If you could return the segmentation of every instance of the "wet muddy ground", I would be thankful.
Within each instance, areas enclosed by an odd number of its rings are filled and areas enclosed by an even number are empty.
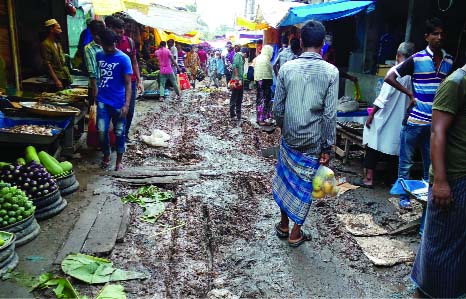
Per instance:
[[[316,297],[408,297],[413,290],[408,274],[412,265],[402,264],[389,268],[378,268],[373,266],[350,235],[341,226],[336,214],[363,212],[373,214],[381,226],[399,223],[393,205],[388,202],[388,189],[384,186],[376,190],[359,189],[347,193],[336,199],[315,201],[304,228],[312,234],[313,240],[294,250],[274,235],[273,225],[278,221],[279,212],[271,196],[271,179],[274,169],[274,160],[260,156],[260,150],[278,144],[279,130],[269,135],[254,125],[254,91],[247,92],[243,106],[244,118],[239,124],[228,119],[228,92],[224,90],[211,93],[186,91],[181,102],[172,101],[160,103],[149,100],[139,102],[140,121],[133,132],[135,139],[144,134],[150,135],[152,129],[161,129],[173,136],[168,148],[155,149],[140,143],[129,148],[126,160],[128,166],[147,165],[192,169],[209,170],[212,175],[202,177],[199,181],[171,186],[177,197],[155,225],[142,222],[138,219],[143,210],[133,206],[131,223],[124,242],[116,246],[109,258],[121,267],[149,271],[152,277],[144,282],[134,281],[124,283],[130,298],[191,298],[209,297],[213,298]],[[344,166],[336,159],[333,164],[340,174],[350,179],[359,168]],[[415,250],[419,239],[415,234],[405,237]],[[168,232],[165,227],[181,226]]]
[[[243,120],[239,123],[228,118],[229,93],[225,90],[198,89],[184,92],[181,102],[167,101],[162,103],[152,99],[141,100],[137,104],[136,120],[132,130],[132,138],[138,141],[141,135],[150,135],[153,129],[161,129],[172,136],[168,148],[152,148],[140,142],[130,146],[124,159],[126,167],[151,166],[170,168],[209,171],[198,180],[168,186],[177,196],[156,224],[141,222],[142,208],[132,204],[131,221],[123,243],[118,243],[108,258],[121,268],[144,271],[150,274],[150,278],[143,281],[128,281],[123,283],[129,298],[270,298],[369,297],[399,298],[410,296],[413,290],[409,277],[411,264],[401,264],[388,268],[375,267],[364,255],[352,237],[342,226],[336,214],[348,213],[353,214],[366,213],[373,214],[378,225],[392,227],[400,221],[392,204],[388,202],[388,187],[380,185],[375,190],[361,189],[350,191],[337,198],[315,201],[303,229],[311,233],[312,240],[295,249],[276,237],[273,227],[279,220],[279,211],[271,196],[271,180],[274,170],[274,159],[261,157],[261,150],[278,144],[280,134],[278,130],[270,134],[263,132],[254,124],[255,91],[246,92],[243,104]],[[331,162],[339,177],[354,178],[361,168],[357,162],[350,166],[342,165],[338,159]],[[92,297],[102,286],[90,286],[72,281],[80,293]],[[415,250],[419,240],[414,232],[402,238]],[[136,190],[116,183],[115,193],[125,195]]]

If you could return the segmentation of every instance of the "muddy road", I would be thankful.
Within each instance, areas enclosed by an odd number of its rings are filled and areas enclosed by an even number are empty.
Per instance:
[[[161,129],[173,136],[167,148],[152,148],[140,142],[129,147],[125,160],[127,167],[147,166],[206,171],[199,180],[168,186],[176,195],[176,199],[168,205],[165,213],[154,225],[139,220],[142,208],[132,205],[131,220],[124,242],[117,244],[109,258],[117,265],[124,268],[149,272],[152,277],[144,281],[123,282],[129,298],[287,298],[332,297],[387,297],[396,298],[409,296],[413,290],[409,277],[411,264],[400,264],[390,268],[375,267],[364,255],[352,237],[340,224],[337,213],[372,213],[379,225],[386,226],[398,222],[394,207],[387,200],[389,191],[383,187],[376,190],[358,189],[344,194],[336,199],[315,201],[304,227],[314,238],[295,250],[274,235],[273,225],[279,220],[279,212],[271,195],[271,179],[274,169],[274,159],[262,157],[260,150],[279,143],[279,131],[267,135],[254,125],[254,91],[246,92],[243,107],[244,118],[239,124],[228,119],[228,92],[224,90],[214,91],[200,88],[183,93],[181,102],[146,100],[138,102],[133,137],[138,140],[141,135],[150,135],[153,129]],[[332,163],[338,174],[350,178],[358,168],[348,168],[336,160]],[[94,295],[98,288],[78,284],[82,294]],[[414,234],[406,237],[414,250],[417,246],[418,237]],[[119,191],[122,195],[132,192],[130,188],[119,186]]]

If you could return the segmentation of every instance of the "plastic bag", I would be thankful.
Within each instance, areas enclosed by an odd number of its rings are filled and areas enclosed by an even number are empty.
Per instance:
[[[89,147],[93,147],[97,148],[100,147],[99,133],[97,127],[97,104],[96,106],[95,104],[90,106],[89,113],[88,127],[87,136],[87,144]],[[112,122],[109,131],[110,144],[112,147],[115,146],[116,142],[116,137],[113,131]]]
[[[242,87],[242,82],[239,80],[233,80],[233,79],[228,82],[228,88],[231,90],[240,90]]]
[[[361,92],[360,87],[358,83],[359,82],[354,82],[354,99],[357,101],[361,101],[362,97],[361,99]]]
[[[338,193],[338,189],[337,184],[334,173],[331,169],[325,166],[321,165],[318,169],[315,176],[313,180],[313,188],[312,197],[318,199],[323,198],[326,196],[335,197]]]
[[[181,90],[191,89],[189,88],[191,88],[188,76],[184,73],[182,73],[178,75],[179,81],[179,86]]]
[[[151,146],[158,147],[168,147],[168,145],[167,141],[170,140],[171,136],[165,132],[161,130],[157,129],[154,129],[151,135],[145,135],[141,136],[142,141]]]

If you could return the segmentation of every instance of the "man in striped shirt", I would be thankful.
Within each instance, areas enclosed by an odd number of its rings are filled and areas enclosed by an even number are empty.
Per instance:
[[[273,108],[273,113],[278,126],[282,129],[282,138],[276,173],[273,179],[273,185],[272,189],[274,198],[281,211],[281,221],[274,227],[278,237],[288,238],[288,244],[292,247],[297,247],[309,238],[301,229],[306,218],[312,202],[312,181],[318,167],[322,164],[327,165],[335,142],[336,128],[336,112],[338,91],[339,73],[336,67],[324,61],[320,54],[326,32],[325,28],[320,22],[310,21],[301,29],[301,42],[304,52],[297,59],[286,62],[279,70]],[[289,218],[295,223],[290,233],[289,231]]]
[[[411,98],[411,104],[407,118],[401,132],[398,178],[408,179],[410,169],[413,163],[413,156],[419,144],[423,162],[424,180],[428,180],[429,167],[431,162],[430,157],[430,135],[432,112],[432,106],[435,94],[439,85],[451,71],[453,62],[453,57],[445,52],[442,48],[444,37],[443,23],[437,18],[432,18],[426,21],[425,39],[428,44],[426,49],[416,53],[409,58],[397,67],[395,72],[391,72],[386,76],[385,81]],[[395,78],[405,76],[410,74],[413,84],[413,93],[398,82]],[[411,209],[410,201],[408,194],[400,197],[400,208]]]
[[[89,92],[88,90],[89,103],[90,105],[94,104],[97,94],[97,86],[99,82],[100,74],[100,70],[97,63],[96,58],[96,53],[103,51],[100,44],[100,40],[99,33],[105,30],[105,26],[103,22],[98,20],[92,20],[89,24],[89,29],[91,33],[93,40],[88,44],[84,47],[85,59],[87,69],[89,78]]]

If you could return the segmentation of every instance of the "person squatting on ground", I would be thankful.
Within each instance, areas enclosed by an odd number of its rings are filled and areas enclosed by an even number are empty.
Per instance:
[[[168,79],[174,88],[177,95],[176,99],[179,100],[180,98],[180,90],[172,65],[173,63],[181,73],[181,70],[177,64],[176,60],[174,58],[171,53],[171,51],[166,48],[167,43],[161,40],[159,49],[155,52],[155,56],[158,59],[160,68],[160,100],[163,101],[164,99],[165,85]]]
[[[245,53],[240,51],[242,47],[238,44],[234,46],[235,55],[234,53],[232,68],[232,79],[239,81],[240,86],[236,89],[232,89],[231,93],[230,102],[230,117],[233,121],[236,118],[239,122],[241,119],[241,108],[243,99],[244,87],[244,57]]]
[[[138,62],[137,59],[137,50],[134,41],[129,37],[125,33],[125,24],[123,20],[115,18],[109,20],[109,29],[113,30],[118,36],[118,40],[116,44],[116,48],[120,50],[124,53],[130,58],[133,72],[131,79],[132,89],[131,100],[127,116],[126,131],[126,142],[131,143],[132,141],[129,137],[129,132],[134,114],[137,92],[142,93],[144,90],[142,82],[140,75]]]
[[[336,67],[324,61],[320,54],[326,31],[324,26],[319,21],[309,21],[303,27],[301,33],[301,42],[304,52],[296,59],[288,62],[281,67],[278,74],[273,113],[278,126],[282,129],[282,137],[275,174],[272,183],[273,196],[281,212],[281,221],[274,227],[279,238],[288,238],[288,244],[293,247],[301,245],[304,241],[309,240],[309,236],[301,229],[309,211],[312,201],[312,181],[317,169],[321,165],[328,165],[335,141],[336,131],[336,116],[339,80],[339,73]],[[295,223],[291,231],[289,231],[289,218]]]
[[[445,52],[442,48],[444,37],[443,23],[437,18],[432,18],[426,21],[425,39],[429,45],[423,50],[416,53],[396,67],[395,71],[387,74],[384,81],[391,85],[411,98],[411,104],[408,116],[402,128],[400,146],[398,178],[409,179],[409,174],[413,161],[413,157],[418,146],[420,146],[423,164],[424,180],[428,180],[429,167],[431,163],[430,154],[430,140],[432,109],[432,105],[436,90],[440,84],[451,71],[453,62],[453,57]],[[410,74],[413,84],[413,93],[395,79],[398,77],[403,77]],[[401,195],[399,204],[401,208],[410,209],[411,207],[410,200],[408,195]]]
[[[259,125],[266,125],[268,121],[271,121],[272,117],[272,95],[273,73],[271,61],[273,54],[273,48],[269,45],[265,45],[262,49],[261,54],[255,59],[254,74],[254,80],[256,83],[257,92],[256,95],[256,120]]]
[[[125,151],[125,133],[126,117],[129,109],[131,98],[131,81],[132,69],[131,62],[128,56],[116,48],[115,44],[118,38],[116,34],[111,30],[107,29],[100,34],[103,51],[96,54],[96,59],[100,69],[100,82],[98,86],[97,103],[97,125],[99,133],[100,142],[104,156],[101,164],[102,168],[108,168],[110,161],[110,156],[111,150],[109,136],[109,130],[110,122],[112,122],[114,131],[116,138],[116,148],[117,156],[115,170],[120,170],[122,158]]]
[[[466,240],[466,102],[466,65],[451,74],[440,86],[433,102],[431,146],[432,167],[431,171],[428,204],[424,232],[412,270],[411,277],[417,286],[416,297],[443,298],[457,298],[466,296],[466,252],[465,248]]]
[[[378,96],[374,101],[373,108],[366,121],[363,133],[363,145],[367,145],[364,160],[364,166],[366,173],[364,178],[354,184],[372,189],[374,184],[374,173],[377,162],[381,156],[388,156],[391,160],[395,160],[399,154],[400,148],[400,135],[403,119],[410,102],[410,98],[405,94],[386,83],[384,83]],[[414,52],[414,43],[402,42],[398,48],[396,58],[397,64],[401,63],[411,56]],[[411,91],[411,77],[408,75],[397,78],[397,81],[408,90]],[[388,72],[394,72],[397,66],[393,66]]]

